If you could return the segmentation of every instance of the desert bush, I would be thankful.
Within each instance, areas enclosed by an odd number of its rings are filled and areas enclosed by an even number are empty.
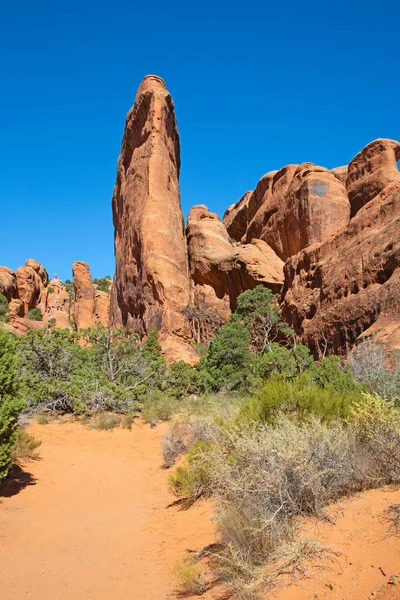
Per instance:
[[[197,566],[193,560],[187,559],[187,560],[177,563],[174,567],[173,571],[178,581],[178,587],[177,592],[179,597],[183,597],[191,595],[201,595],[205,593],[207,589],[206,581],[201,575]]]
[[[12,455],[12,460],[17,463],[21,461],[33,460],[37,460],[39,457],[39,453],[35,450],[41,445],[41,441],[36,438],[23,429],[19,429],[16,438],[16,440]]]
[[[117,415],[113,414],[104,413],[100,413],[93,416],[89,422],[89,426],[93,429],[100,430],[111,430],[120,425],[121,423],[121,417]]]
[[[43,317],[41,311],[38,307],[35,307],[28,311],[27,316],[30,319],[34,321],[42,321],[43,319]]]
[[[385,351],[384,347],[373,339],[367,339],[359,344],[349,355],[349,362],[354,379],[359,383],[367,385],[370,390],[388,399],[400,397],[400,357],[398,353],[389,353]]]
[[[12,464],[13,454],[18,433],[18,418],[24,406],[24,402],[20,396],[19,386],[17,381],[16,358],[16,345],[15,340],[11,334],[0,327],[0,482],[7,474]]]
[[[47,291],[48,291],[49,294],[53,294],[54,292],[54,288],[51,286],[49,286]]]
[[[128,413],[124,415],[123,415],[121,420],[121,424],[123,428],[125,428],[129,430],[131,430],[135,419],[138,417],[138,413]]]
[[[45,425],[49,423],[50,421],[50,419],[49,415],[43,414],[37,414],[36,417],[36,422],[41,425]]]
[[[263,384],[243,406],[239,413],[238,419],[260,422],[274,423],[282,414],[293,415],[300,420],[305,420],[313,415],[318,416],[323,420],[328,422],[340,418],[346,418],[349,414],[352,403],[361,396],[359,391],[348,393],[337,391],[330,386],[326,389],[315,384],[306,372],[292,381],[288,381],[280,377],[272,377],[264,382]]]
[[[202,497],[208,497],[212,495],[211,484],[212,486],[211,473],[211,469],[209,463],[213,456],[211,443],[196,440],[189,449],[187,457],[187,466],[177,466],[175,473],[170,476],[169,481],[170,489],[175,495],[184,500],[188,507]]]
[[[197,441],[206,442],[215,441],[218,430],[218,425],[211,414],[201,414],[194,415],[190,413],[190,406],[188,411],[179,413],[173,417],[169,430],[163,439],[163,451],[164,465],[167,469],[172,466],[180,455],[186,452],[189,447]],[[210,402],[206,404],[210,407]]]
[[[160,390],[151,390],[144,399],[141,413],[145,421],[146,422],[154,425],[159,421],[168,421],[179,409],[179,401],[174,397]]]
[[[297,421],[294,416],[275,419],[273,424],[257,421],[243,422],[235,426],[220,426],[213,442],[195,442],[189,450],[186,466],[179,466],[170,481],[172,491],[190,503],[202,496],[212,496],[218,500],[217,520],[223,549],[219,557],[219,570],[228,581],[234,580],[233,585],[246,586],[255,575],[257,569],[273,558],[278,546],[292,541],[299,517],[306,515],[321,515],[326,504],[348,494],[400,480],[400,431],[393,425],[385,407],[376,410],[376,402],[371,401],[369,410],[361,402],[352,411],[348,425],[341,420],[326,423],[311,415],[306,422]],[[382,418],[370,418],[371,412],[380,414],[383,409],[387,426],[382,427]]]

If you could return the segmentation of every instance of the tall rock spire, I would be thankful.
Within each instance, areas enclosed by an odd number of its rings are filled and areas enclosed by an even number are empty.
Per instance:
[[[153,323],[157,327],[160,342],[168,359],[172,360],[185,357],[190,363],[192,352],[186,344],[190,338],[186,320],[182,312],[189,303],[189,279],[186,243],[178,182],[180,165],[180,146],[173,102],[163,80],[156,75],[148,75],[143,80],[138,90],[134,105],[127,115],[112,203],[115,234],[114,238],[116,267],[111,303],[111,322],[113,326],[121,324],[145,335]]]

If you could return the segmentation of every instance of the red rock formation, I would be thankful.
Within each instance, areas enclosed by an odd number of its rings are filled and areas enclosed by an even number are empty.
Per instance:
[[[343,352],[364,333],[379,332],[380,339],[398,339],[395,334],[400,322],[400,182],[389,184],[373,199],[359,209],[347,228],[324,243],[308,247],[285,263],[285,284],[283,294],[283,314],[289,324],[294,326],[301,338],[316,354],[325,346],[337,353]],[[373,171],[368,177],[373,180]],[[379,177],[384,179],[384,174],[380,173]]]
[[[266,243],[260,240],[253,240],[253,244],[231,244],[226,228],[217,215],[209,212],[206,206],[200,205],[192,208],[189,214],[187,228],[187,234],[191,277],[194,284],[195,296],[200,297],[205,304],[210,307],[225,320],[231,310],[235,310],[237,297],[242,291],[253,288],[259,284],[264,284],[275,292],[280,292],[283,280],[283,263]]]
[[[257,198],[248,200],[248,207],[253,206],[256,211],[248,222],[243,240],[249,242],[255,237],[267,242],[283,261],[307,246],[327,239],[333,234],[347,226],[349,219],[350,207],[345,187],[340,179],[343,178],[343,172],[333,173],[322,167],[318,167],[309,162],[298,165],[289,165],[277,172],[268,174],[261,179],[254,193]]]
[[[104,325],[105,327],[109,326],[110,298],[110,294],[104,291],[99,290],[95,289],[95,323]]]
[[[161,344],[169,360],[178,357],[193,360],[194,356],[187,343],[190,339],[190,332],[183,311],[190,302],[186,244],[178,183],[180,164],[180,145],[172,99],[161,78],[152,75],[145,77],[138,91],[134,105],[127,115],[112,203],[115,232],[115,247],[116,267],[111,304],[111,322],[113,326],[121,324],[145,335],[152,323],[157,327]]]
[[[72,265],[73,277],[73,281],[75,294],[74,313],[74,318],[78,332],[81,329],[91,327],[95,325],[95,291],[88,264],[86,262],[76,261]]]
[[[33,259],[28,259],[23,266],[18,268],[16,272],[17,288],[18,297],[24,304],[25,315],[30,309],[38,307],[44,315],[46,307],[47,296],[48,274],[44,267],[37,261]]]
[[[58,279],[51,279],[48,287],[47,304],[48,304],[45,316],[45,321],[47,325],[52,320],[51,326],[72,330],[71,321],[72,316],[71,307],[71,298],[62,281]],[[53,319],[55,319],[55,325],[54,323]]]
[[[387,139],[377,139],[369,144],[354,157],[350,163],[348,169],[348,175],[346,181],[346,186],[351,206],[351,216],[354,216],[361,207],[374,198],[389,184],[393,182],[400,182],[400,174],[397,167],[396,161],[400,159],[400,146],[399,142]]]
[[[0,266],[0,294],[4,295],[10,303],[12,299],[17,297],[17,286],[16,275],[12,270],[7,267]]]

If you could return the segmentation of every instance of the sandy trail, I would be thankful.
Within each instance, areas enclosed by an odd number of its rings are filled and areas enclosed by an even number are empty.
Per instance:
[[[39,425],[32,424],[28,430],[43,442],[39,449],[41,460],[27,463],[19,475],[20,484],[3,484],[0,511],[0,582],[1,598],[13,600],[124,600],[161,600],[174,597],[174,579],[171,570],[176,561],[184,558],[187,549],[196,549],[213,541],[213,527],[209,517],[210,508],[200,504],[189,511],[181,511],[176,507],[166,508],[175,499],[168,491],[167,481],[169,473],[161,468],[160,442],[165,430],[162,425],[154,429],[136,422],[131,431],[119,428],[112,431],[94,431],[76,423]]]
[[[28,430],[42,441],[41,460],[27,463],[17,476],[0,489],[0,599],[11,600],[162,600],[175,598],[175,581],[170,568],[187,556],[187,550],[197,550],[216,541],[209,503],[200,503],[186,511],[167,506],[175,499],[168,491],[168,471],[162,469],[161,440],[167,427],[152,428],[136,421],[131,431],[118,428],[111,431],[94,431],[77,423],[38,425],[33,423]],[[333,562],[321,560],[329,569],[319,569],[320,562],[306,567],[310,576],[266,595],[267,600],[400,600],[400,531],[391,530],[386,511],[390,505],[400,505],[400,489],[386,488],[369,491],[329,507],[328,512],[336,517],[336,525],[325,522],[304,525],[306,535],[332,546],[341,553]],[[203,596],[204,600],[219,599],[221,590],[214,588]],[[391,576],[398,576],[399,586],[388,584]]]

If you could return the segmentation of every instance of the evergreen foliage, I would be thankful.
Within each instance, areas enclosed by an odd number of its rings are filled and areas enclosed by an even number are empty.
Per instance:
[[[17,437],[18,429],[18,417],[24,406],[23,401],[19,395],[16,368],[16,345],[13,336],[0,327],[0,481],[6,476],[11,466],[13,453]]]

